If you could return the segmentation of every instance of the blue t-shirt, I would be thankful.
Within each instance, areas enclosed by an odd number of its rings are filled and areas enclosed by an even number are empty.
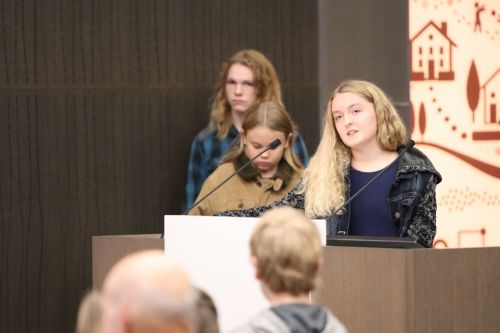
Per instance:
[[[399,225],[392,222],[390,209],[388,201],[389,193],[391,187],[395,180],[399,163],[395,163],[372,183],[351,202],[350,214],[349,235],[376,236],[390,236],[399,237]],[[350,195],[354,194],[381,171],[369,172],[363,172],[356,170],[351,167],[349,176],[351,184]]]

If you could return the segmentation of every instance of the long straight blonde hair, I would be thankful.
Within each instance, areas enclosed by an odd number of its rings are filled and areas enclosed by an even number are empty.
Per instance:
[[[305,195],[305,215],[311,218],[315,218],[329,216],[346,201],[346,185],[345,178],[352,158],[351,149],[343,143],[335,127],[331,111],[332,101],[337,94],[349,92],[357,95],[373,104],[377,121],[377,141],[382,150],[396,151],[398,146],[406,140],[406,129],[398,113],[384,92],[372,83],[359,80],[348,80],[343,82],[332,92],[324,115],[322,137],[316,152],[310,161],[309,165],[306,169],[298,191]]]
[[[272,101],[268,101],[260,104],[253,110],[247,112],[242,123],[242,134],[245,135],[252,129],[261,126],[271,130],[283,133],[286,139],[291,138],[287,148],[284,150],[281,162],[279,163],[277,176],[286,182],[292,179],[295,172],[302,172],[303,166],[299,159],[293,150],[293,143],[296,135],[294,123],[292,119],[283,106]],[[235,167],[238,168],[240,163],[248,162],[248,158],[245,154],[245,146],[240,134],[239,143],[234,145],[222,158],[221,163],[231,162],[235,163]],[[252,167],[248,167],[238,174],[246,180],[254,179],[258,172]]]

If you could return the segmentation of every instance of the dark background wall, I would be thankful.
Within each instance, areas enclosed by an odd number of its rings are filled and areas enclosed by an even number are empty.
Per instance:
[[[103,234],[160,233],[164,214],[180,213],[190,141],[207,124],[209,99],[221,62],[241,48],[255,48],[267,55],[275,65],[283,84],[285,102],[301,129],[310,148],[316,144],[318,96],[317,65],[317,4],[313,1],[291,1],[284,7],[281,2],[264,0],[244,1],[156,1],[90,0],[58,1],[13,0],[0,2],[0,145],[1,149],[0,228],[0,332],[69,332],[73,330],[79,299],[91,285],[91,236]]]
[[[409,82],[408,5],[408,1],[389,0],[385,1],[361,0],[319,0],[319,72],[319,92],[321,109],[327,106],[329,95],[341,81],[352,78],[371,81],[379,86],[391,97],[394,104],[408,126],[410,121],[409,98]]]
[[[267,55],[275,65],[283,85],[285,104],[299,125],[311,153],[318,142],[321,85],[334,82],[323,74],[329,65],[326,55],[336,64],[331,75],[337,75],[339,62],[347,70],[374,60],[369,57],[361,59],[345,56],[352,53],[350,44],[324,49],[318,43],[336,43],[337,31],[325,29],[325,22],[333,20],[354,26],[347,16],[354,12],[358,2],[365,6],[367,1],[341,2],[351,10],[338,14],[325,12],[325,1],[214,0],[210,1],[178,0],[71,0],[0,0],[0,332],[69,332],[73,331],[79,299],[91,285],[91,235],[111,234],[161,233],[163,215],[180,213],[189,149],[192,137],[207,124],[209,100],[221,62],[240,48],[255,48]],[[356,72],[356,76],[372,79],[379,75],[401,81],[390,88],[405,84],[394,71],[373,72],[372,67],[366,65],[365,71]],[[368,17],[374,14],[364,10],[360,16]],[[396,42],[382,39],[386,46]],[[379,33],[375,29],[368,29],[376,37]],[[406,37],[396,43],[406,45]]]

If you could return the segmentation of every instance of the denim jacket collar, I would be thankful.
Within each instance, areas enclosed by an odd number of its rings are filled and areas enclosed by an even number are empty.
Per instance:
[[[400,157],[398,169],[396,177],[397,182],[403,174],[411,173],[416,172],[428,172],[436,176],[436,183],[439,183],[442,179],[440,174],[434,167],[432,163],[427,156],[423,154],[420,150],[414,148],[405,153]],[[398,149],[398,153],[401,153],[402,147]]]

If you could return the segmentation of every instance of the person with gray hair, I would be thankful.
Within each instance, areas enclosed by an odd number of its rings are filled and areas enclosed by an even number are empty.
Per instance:
[[[180,333],[195,332],[195,317],[197,294],[187,274],[181,266],[171,258],[165,255],[162,251],[151,250],[138,252],[127,256],[114,265],[105,278],[102,291],[103,301],[103,326],[104,332],[111,333],[155,333],[159,332]]]

